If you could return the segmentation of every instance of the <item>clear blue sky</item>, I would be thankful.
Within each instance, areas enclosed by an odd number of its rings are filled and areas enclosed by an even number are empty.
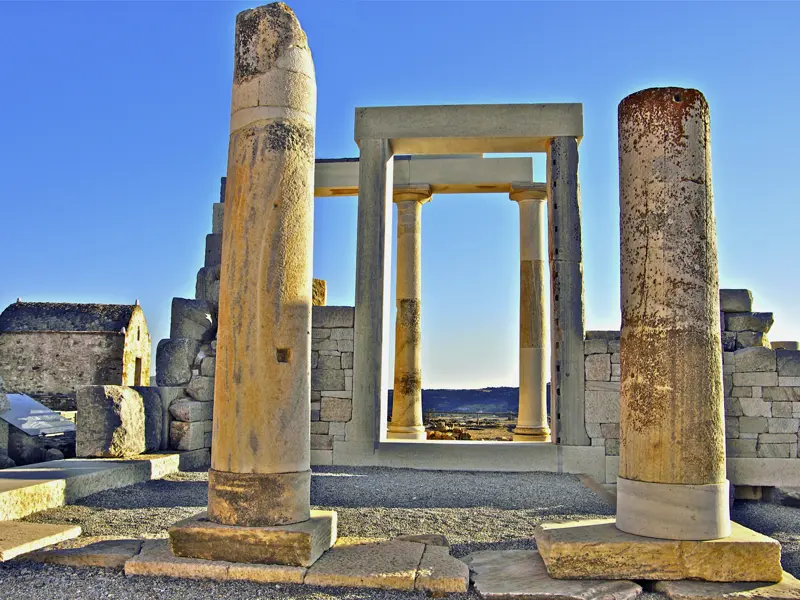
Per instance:
[[[799,3],[706,3],[351,2],[327,0],[290,1],[308,35],[318,75],[317,156],[326,158],[358,155],[353,136],[354,106],[464,103],[583,102],[586,134],[581,146],[586,322],[589,329],[619,328],[617,104],[625,95],[646,87],[671,85],[698,87],[711,103],[714,182],[722,286],[752,288],[757,309],[776,312],[771,339],[800,339],[798,256],[798,100],[800,89]],[[17,3],[1,2],[0,13],[0,177],[3,200],[0,243],[0,306],[24,300],[126,302],[141,299],[155,343],[168,335],[170,298],[192,296],[220,176],[225,173],[235,14],[253,3]],[[518,209],[505,196],[480,196],[437,196],[423,210],[423,319],[425,388],[517,384]],[[314,275],[328,280],[330,304],[352,304],[354,293],[356,200],[345,198],[316,201]],[[536,179],[544,180],[543,162],[536,156]]]

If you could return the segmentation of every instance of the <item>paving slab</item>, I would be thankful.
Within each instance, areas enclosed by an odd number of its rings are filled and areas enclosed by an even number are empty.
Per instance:
[[[777,600],[800,599],[800,581],[788,573],[784,572],[781,581],[777,583],[763,583],[759,582],[743,583],[723,583],[688,581],[674,581],[658,582],[655,586],[656,591],[664,593],[672,600]]]
[[[388,589],[413,590],[418,566],[420,565],[426,546],[419,543],[395,540],[387,541],[367,541],[363,539],[340,538],[334,547],[324,554],[308,571],[305,578],[305,584],[321,586],[340,586]]]
[[[637,597],[642,591],[642,587],[632,581],[622,580],[615,581],[599,580],[559,580],[551,578],[538,550],[506,550],[504,551],[481,551],[473,553],[462,559],[469,566],[476,590],[481,598],[496,600],[510,599],[529,600],[627,600]]]
[[[81,527],[76,525],[58,524],[32,523],[15,521],[0,522],[0,563],[23,554],[28,553],[65,540],[77,537],[81,534]]]
[[[445,536],[440,534],[410,534],[408,535],[402,535],[395,538],[396,540],[413,542],[427,544],[425,545],[443,546],[449,548],[450,546],[449,542]]]
[[[427,544],[415,577],[414,589],[435,593],[467,592],[469,584],[469,570],[466,564],[450,555],[448,546]]]
[[[669,540],[637,536],[623,532],[615,527],[615,518],[539,524],[534,534],[538,548],[551,576],[558,579],[601,579],[668,580],[695,579],[720,582],[733,581],[780,581],[782,576],[780,560],[781,547],[778,541],[732,522],[732,535],[726,538],[704,541]]]
[[[142,547],[143,541],[134,539],[106,540],[96,541],[92,538],[78,538],[82,543],[76,547],[55,549],[33,552],[22,556],[26,560],[76,567],[90,567],[123,568],[126,561],[137,555]]]

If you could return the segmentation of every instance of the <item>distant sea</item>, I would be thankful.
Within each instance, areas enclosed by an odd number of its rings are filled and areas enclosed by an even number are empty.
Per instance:
[[[480,389],[426,389],[422,391],[423,412],[430,412],[501,413],[518,412],[519,387],[488,387]],[[389,402],[392,403],[393,391],[389,390]],[[547,393],[549,400],[549,383]]]

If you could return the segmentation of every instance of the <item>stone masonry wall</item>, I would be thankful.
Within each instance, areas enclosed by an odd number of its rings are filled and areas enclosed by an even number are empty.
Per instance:
[[[800,353],[797,342],[769,342],[767,335],[773,323],[773,313],[752,313],[752,294],[747,290],[720,290],[727,455],[731,457],[754,458],[798,458],[798,433],[800,429]],[[619,408],[620,396],[619,331],[587,331],[584,344],[585,362],[585,406],[586,428],[594,446],[604,446],[607,457],[619,454]]]

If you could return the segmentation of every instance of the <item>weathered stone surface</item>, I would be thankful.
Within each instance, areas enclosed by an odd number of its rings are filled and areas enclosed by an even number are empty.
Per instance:
[[[608,352],[608,341],[603,339],[590,340],[586,339],[584,343],[584,355],[603,354]]]
[[[761,347],[751,347],[738,350],[734,353],[734,364],[737,372],[751,372],[776,371],[776,352],[770,349]]]
[[[334,439],[332,435],[321,435],[311,434],[311,450],[333,450],[333,439]]]
[[[741,313],[730,313],[726,314],[727,330],[736,332],[745,331],[751,331],[768,333],[771,327],[774,322],[773,313],[739,312]]]
[[[721,342],[723,351],[731,352],[737,349],[737,332],[723,331],[721,334]]]
[[[420,543],[428,545],[450,548],[449,542],[445,536],[440,534],[410,534],[398,536],[394,539],[401,541]]]
[[[768,418],[761,416],[757,417],[740,417],[740,433],[766,433],[768,430]]]
[[[20,555],[79,536],[81,532],[81,527],[76,525],[35,523],[16,521],[0,521],[0,562],[5,561]]]
[[[333,328],[354,327],[354,316],[355,310],[353,307],[331,306],[320,306],[314,308],[312,312],[312,327],[317,328]]]
[[[426,545],[402,541],[372,541],[354,538],[342,538],[309,569],[304,582],[309,585],[328,586],[366,587],[385,589],[413,590],[418,566],[421,561]]]
[[[771,417],[771,403],[765,401],[761,398],[755,398],[741,397],[739,400],[744,416],[749,417]]]
[[[174,419],[178,421],[187,422],[204,421],[212,418],[213,410],[213,403],[209,402],[202,402],[186,399],[174,401],[169,410]]]
[[[793,418],[793,411],[792,402],[775,402],[771,404],[771,409],[772,417],[777,418]]]
[[[216,357],[206,357],[201,361],[200,375],[205,377],[209,377],[213,378],[215,375],[216,361]]]
[[[47,462],[58,460],[63,460],[65,457],[63,452],[55,448],[50,448],[46,450],[44,459],[46,463]]]
[[[775,341],[771,343],[772,348],[778,350],[791,350],[795,351],[800,350],[800,342],[796,341]]]
[[[170,448],[178,450],[196,450],[205,447],[205,435],[203,422],[187,422],[173,421],[170,425]]]
[[[727,417],[734,416],[738,417],[743,415],[739,398],[735,397],[725,397],[725,416]]]
[[[733,373],[733,382],[734,386],[774,386],[778,385],[778,376],[777,372],[738,372]]]
[[[217,266],[221,264],[223,238],[223,234],[209,234],[206,236],[205,255],[204,267],[210,267]]]
[[[312,305],[315,307],[326,305],[327,295],[327,285],[325,280],[318,279],[314,278],[312,282]]]
[[[754,437],[753,439],[726,439],[726,449],[729,456],[754,458],[757,457],[757,441]]]
[[[598,423],[619,422],[620,414],[620,393],[611,391],[591,391],[587,390],[585,393],[585,401],[586,421],[591,422]]]
[[[585,375],[587,381],[610,381],[611,371],[610,355],[605,354],[595,354],[587,356],[585,360]]]
[[[764,400],[775,402],[800,402],[800,387],[780,386],[762,387],[762,396]]]
[[[720,301],[720,310],[725,313],[749,313],[752,309],[752,291],[744,289],[720,289],[719,295]]]
[[[752,347],[761,347],[770,348],[770,343],[766,334],[761,332],[744,331],[736,333],[736,348],[738,349]]]
[[[145,450],[149,452],[158,450],[162,448],[162,436],[165,435],[163,420],[164,409],[161,393],[157,387],[137,386],[132,388],[141,396],[144,413],[145,443]]]
[[[4,382],[1,376],[0,378],[0,413],[4,412],[10,408],[10,403],[8,399],[7,394],[5,390]]]
[[[177,298],[172,299],[170,339],[183,338],[201,341],[209,341],[214,339],[216,333],[215,306],[205,300]]]
[[[76,456],[84,457],[120,458],[138,455],[145,451],[145,413],[141,395],[131,388],[120,386],[86,386],[78,390],[76,397],[78,411],[76,439]]]
[[[192,367],[200,345],[200,341],[181,338],[179,339],[166,339],[159,342],[156,355],[156,362],[157,374],[156,378],[158,386],[180,386],[188,383],[192,376]]]
[[[800,599],[800,581],[788,573],[784,572],[781,579],[778,583],[725,583],[690,581],[668,581],[655,583],[655,591],[663,593],[671,600],[793,600]]]
[[[91,567],[122,568],[126,561],[138,554],[144,541],[133,539],[110,540],[94,541],[95,538],[80,538],[81,544],[76,547],[34,552],[25,556],[25,560],[76,567]]]
[[[698,579],[712,581],[780,581],[782,574],[780,559],[780,545],[777,541],[732,522],[732,535],[726,538],[704,541],[680,541],[641,537],[625,533],[616,528],[614,518],[560,523],[543,523],[536,528],[535,535],[536,542],[549,574],[556,578],[621,578],[655,580]]]
[[[777,368],[779,377],[800,377],[800,351],[796,350],[777,350]]]
[[[335,398],[326,396],[321,399],[320,421],[334,421],[347,422],[351,420],[352,416],[352,400],[344,398]]]
[[[200,300],[205,300],[210,302],[215,305],[218,305],[219,291],[220,265],[209,267],[203,267],[198,271],[196,283],[196,298]]]
[[[481,551],[473,553],[463,559],[472,573],[475,589],[482,598],[492,599],[585,600],[628,600],[634,598],[642,592],[642,587],[632,581],[570,580],[559,580],[551,578],[538,551],[532,550],[506,550],[504,551]]]
[[[239,580],[250,581],[260,583],[303,583],[307,568],[301,567],[282,565],[248,564],[240,563],[233,563],[228,566],[227,578],[230,580]]]
[[[174,555],[171,550],[169,540],[163,539],[145,541],[139,554],[126,562],[124,568],[125,575],[141,575],[175,577],[197,579],[209,579],[222,580],[226,579],[229,564],[221,561],[203,560],[179,557]]]
[[[757,455],[760,458],[796,458],[798,446],[796,441],[793,443],[759,443]]]
[[[194,375],[186,388],[186,393],[191,397],[198,401],[205,402],[210,402],[214,400],[214,393],[215,379],[216,378]]]
[[[800,424],[800,420],[792,418],[768,418],[768,433],[779,434],[796,433]]]
[[[297,524],[268,527],[246,527],[218,524],[209,520],[205,512],[175,524],[169,530],[171,551],[178,556],[233,562],[289,565],[307,567],[314,563],[336,541],[337,519],[335,511],[323,511],[311,510],[311,519]]]
[[[595,340],[600,339],[608,341],[620,341],[620,330],[587,330],[584,336],[586,340]]]
[[[725,431],[726,439],[739,437],[739,419],[736,417],[725,417]]]
[[[311,369],[311,388],[315,390],[335,391],[340,390],[344,391],[344,372],[340,369]]]
[[[469,569],[465,563],[451,556],[447,546],[427,544],[416,573],[414,589],[426,591],[432,593],[466,593],[469,586]]]

